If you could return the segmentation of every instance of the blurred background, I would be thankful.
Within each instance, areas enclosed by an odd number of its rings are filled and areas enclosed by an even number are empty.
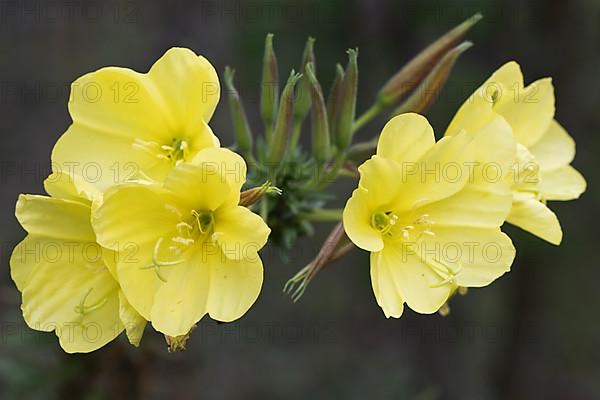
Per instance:
[[[595,185],[600,171],[600,2],[594,0],[498,1],[376,1],[372,0],[242,1],[219,0],[179,2],[111,1],[7,1],[0,2],[0,119],[1,145],[0,240],[2,246],[0,276],[0,399],[332,399],[597,399],[600,392],[600,270],[597,259],[597,208],[600,192]],[[578,152],[574,164],[587,178],[589,189],[579,201],[552,204],[566,233],[561,247],[555,247],[513,228],[506,228],[518,248],[513,270],[489,287],[453,299],[449,317],[418,315],[407,309],[400,320],[386,320],[375,301],[370,284],[368,254],[358,251],[326,269],[312,282],[300,303],[294,304],[280,292],[285,281],[314,256],[332,224],[319,225],[314,236],[303,239],[285,255],[292,261],[282,262],[277,248],[264,249],[265,283],[259,300],[239,322],[219,325],[206,318],[194,332],[185,353],[168,354],[162,337],[148,329],[139,350],[130,347],[124,337],[89,355],[65,355],[53,335],[28,330],[20,313],[20,296],[10,278],[8,260],[14,245],[26,235],[13,216],[18,193],[41,193],[53,144],[71,122],[67,110],[70,83],[84,73],[109,65],[126,66],[143,72],[171,46],[186,46],[209,58],[221,74],[226,64],[237,68],[236,81],[256,131],[261,127],[257,105],[264,35],[274,31],[282,78],[299,65],[304,42],[310,34],[316,38],[317,74],[326,89],[332,80],[335,62],[346,62],[346,48],[359,46],[359,113],[367,108],[386,79],[431,41],[479,10],[485,18],[466,36],[476,44],[459,59],[445,89],[427,115],[440,135],[461,103],[492,71],[511,58],[520,62],[527,82],[546,76],[553,77],[557,100],[557,118],[577,141]],[[227,108],[222,101],[210,125],[225,144],[233,143]],[[357,138],[365,140],[379,132],[385,121],[384,116],[370,123]],[[347,180],[335,187],[340,207],[355,184]]]

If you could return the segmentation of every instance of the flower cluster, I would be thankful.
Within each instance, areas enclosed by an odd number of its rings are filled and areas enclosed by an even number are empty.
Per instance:
[[[106,344],[125,330],[132,345],[139,345],[147,320],[158,331],[166,335],[174,349],[185,344],[175,339],[186,335],[206,313],[218,321],[232,321],[243,315],[257,298],[262,285],[263,271],[258,252],[265,244],[270,231],[262,219],[239,203],[241,190],[246,178],[246,161],[230,150],[221,148],[208,123],[218,102],[220,89],[216,72],[207,60],[187,49],[173,48],[155,63],[146,75],[122,68],[104,68],[84,76],[73,83],[70,110],[73,123],[56,144],[52,154],[54,173],[45,180],[45,188],[49,196],[23,195],[18,199],[16,215],[29,235],[14,250],[11,260],[12,277],[22,294],[24,319],[31,328],[56,333],[64,350],[68,352],[89,352]],[[112,96],[111,88],[131,89],[132,98],[121,100]],[[85,92],[91,88],[102,94],[92,103]],[[98,167],[92,179],[86,170],[90,164]],[[118,168],[131,168],[126,175]]]
[[[486,286],[510,270],[517,250],[501,228],[506,221],[556,245],[562,241],[562,229],[546,201],[575,199],[585,191],[586,181],[570,164],[575,154],[574,141],[554,118],[554,90],[550,79],[541,79],[525,87],[518,63],[510,62],[501,67],[464,102],[439,141],[424,115],[434,98],[421,94],[438,92],[461,54],[472,45],[461,39],[480,18],[478,14],[439,38],[388,80],[369,109],[357,117],[358,51],[350,48],[346,68],[338,64],[327,97],[317,77],[312,37],[306,43],[298,74],[292,70],[283,89],[279,90],[279,68],[271,34],[265,40],[260,112],[264,125],[261,135],[255,136],[234,82],[234,70],[226,68],[224,76],[237,153],[222,146],[208,125],[221,93],[217,72],[206,59],[183,47],[170,49],[145,74],[112,66],[85,75],[73,83],[69,109],[73,122],[52,150],[53,173],[44,182],[47,195],[20,195],[15,214],[28,235],[12,252],[11,275],[21,293],[24,319],[33,330],[54,331],[66,352],[87,352],[100,348],[125,331],[131,344],[138,346],[147,324],[165,335],[170,350],[183,350],[190,333],[205,315],[226,323],[242,317],[259,296],[263,280],[263,267],[259,252],[270,236],[274,245],[289,246],[300,236],[312,233],[314,222],[338,221],[315,258],[286,283],[284,290],[298,301],[319,270],[358,247],[369,252],[374,296],[387,317],[401,317],[405,304],[418,313],[449,312],[448,300],[456,293],[465,294],[468,288]],[[323,208],[332,196],[325,191],[333,181],[351,177],[358,182],[343,210]],[[390,106],[393,114],[379,135],[364,143],[353,143],[354,134]],[[310,114],[311,149],[307,152],[300,147],[305,121]]]

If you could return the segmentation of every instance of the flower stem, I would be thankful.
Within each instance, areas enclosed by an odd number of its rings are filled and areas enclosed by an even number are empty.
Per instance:
[[[353,125],[353,132],[357,131],[374,118],[383,110],[383,108],[380,102],[376,102],[365,112],[358,118],[356,120]]]

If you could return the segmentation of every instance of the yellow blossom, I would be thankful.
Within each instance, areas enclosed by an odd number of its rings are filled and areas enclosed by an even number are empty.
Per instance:
[[[344,227],[349,237],[358,247],[371,252],[371,280],[377,301],[387,317],[401,317],[404,303],[418,313],[432,313],[438,311],[458,287],[484,287],[509,270],[515,253],[510,239],[499,229],[510,209],[511,194],[506,183],[486,180],[481,167],[474,164],[476,159],[496,160],[499,155],[514,154],[514,142],[506,125],[500,126],[481,135],[488,147],[476,145],[472,135],[461,133],[435,142],[433,130],[425,118],[417,114],[403,114],[388,121],[381,134],[376,154],[359,167],[360,177],[359,186],[348,201],[343,214]]]
[[[554,244],[559,244],[562,239],[562,231],[557,216],[546,206],[546,201],[576,199],[585,191],[586,183],[581,174],[570,165],[575,156],[575,143],[562,126],[554,119],[555,109],[554,89],[550,78],[540,79],[525,87],[522,73],[518,64],[513,61],[503,65],[462,105],[448,128],[446,135],[452,135],[464,129],[471,131],[479,130],[491,120],[500,116],[509,124],[518,143],[515,162],[503,172],[512,186],[514,201],[507,221],[537,236]]]
[[[114,339],[125,329],[130,342],[137,346],[141,339],[146,322],[130,305],[121,291],[113,271],[108,266],[115,254],[101,248],[97,243],[91,224],[92,197],[97,193],[79,177],[56,173],[45,179],[45,189],[52,197],[33,195],[21,195],[16,205],[16,216],[29,235],[14,249],[10,262],[12,278],[22,293],[22,308],[24,319],[30,328],[42,331],[54,331],[59,338],[60,345],[67,352],[88,352],[98,349]]]
[[[208,60],[186,48],[171,48],[150,69],[148,73],[141,73],[122,67],[106,67],[82,76],[72,84],[69,110],[73,123],[55,145],[52,156],[54,170],[79,175],[87,182],[92,183],[102,191],[113,184],[127,180],[148,179],[161,181],[176,164],[193,158],[198,151],[208,147],[219,147],[219,142],[207,124],[216,108],[220,94],[220,87],[216,72]]]
[[[113,187],[105,193],[103,204],[94,212],[93,225],[100,243],[107,248],[122,248],[126,243],[135,246],[136,252],[130,257],[118,257],[117,270],[120,284],[129,301],[143,317],[151,321],[155,329],[171,337],[185,335],[207,313],[214,319],[228,322],[241,317],[255,301],[262,287],[263,269],[258,252],[265,244],[270,230],[261,218],[239,204],[240,190],[245,181],[246,167],[244,160],[237,154],[223,148],[209,148],[199,152],[191,162],[179,163],[166,177],[164,184],[141,185],[132,183],[125,183]]]

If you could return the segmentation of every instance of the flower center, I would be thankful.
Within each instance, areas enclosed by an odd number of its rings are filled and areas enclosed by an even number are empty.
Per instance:
[[[416,218],[406,215],[400,215],[392,211],[387,211],[383,212],[376,212],[371,217],[371,226],[385,236],[392,238],[409,241],[415,241],[421,238],[423,234],[433,236],[434,234],[430,229],[433,224],[428,218],[429,214],[424,214]]]
[[[185,160],[189,151],[189,143],[187,139],[177,138],[173,138],[170,143],[162,145],[156,142],[137,139],[136,138],[132,146],[134,149],[143,151],[159,159],[168,161],[175,165],[176,165]]]

